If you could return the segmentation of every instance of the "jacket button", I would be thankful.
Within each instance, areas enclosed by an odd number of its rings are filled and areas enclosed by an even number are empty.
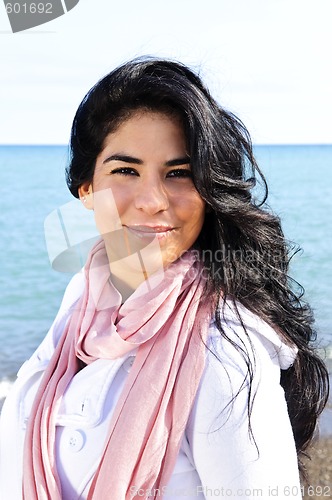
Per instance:
[[[135,356],[129,356],[124,362],[122,366],[123,366],[124,370],[128,373],[129,373],[133,364],[135,360]]]
[[[76,431],[70,431],[69,435],[68,436],[68,442],[67,440],[69,450],[73,452],[79,452],[83,447],[85,443],[85,436],[83,432],[78,430],[74,430]]]

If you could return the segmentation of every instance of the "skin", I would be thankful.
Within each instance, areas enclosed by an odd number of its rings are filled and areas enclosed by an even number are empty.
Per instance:
[[[205,204],[195,187],[192,179],[184,132],[178,119],[158,112],[136,111],[133,115],[124,121],[115,131],[106,137],[103,150],[97,158],[92,182],[84,184],[79,188],[79,194],[86,208],[94,210],[96,225],[105,242],[113,282],[122,295],[124,300],[148,277],[176,260],[194,244],[201,231],[205,215]]]

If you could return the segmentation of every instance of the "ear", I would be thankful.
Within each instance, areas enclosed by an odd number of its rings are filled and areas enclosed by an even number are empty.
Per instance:
[[[90,182],[86,182],[79,187],[78,190],[79,197],[85,208],[90,209],[88,210],[93,210],[93,194],[92,185]]]

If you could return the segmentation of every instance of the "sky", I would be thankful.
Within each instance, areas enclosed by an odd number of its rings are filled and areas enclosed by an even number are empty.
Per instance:
[[[4,5],[0,3],[0,144],[67,144],[74,114],[82,98],[96,81],[122,62],[141,55],[151,55],[179,60],[198,71],[220,104],[237,115],[247,126],[255,144],[332,144],[332,28],[332,0],[189,0],[80,0],[76,6],[66,14],[43,25],[18,33],[12,33]]]

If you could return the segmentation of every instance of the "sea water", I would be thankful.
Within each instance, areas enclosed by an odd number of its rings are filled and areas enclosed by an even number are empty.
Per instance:
[[[4,397],[19,367],[32,353],[46,333],[52,322],[71,274],[58,272],[51,267],[44,235],[44,221],[51,212],[73,200],[65,184],[64,171],[68,161],[68,150],[66,146],[0,146],[1,198],[0,224],[1,236],[1,266],[0,289],[1,306],[0,325],[0,400]],[[282,218],[285,236],[300,245],[303,250],[293,258],[291,266],[292,274],[306,289],[306,298],[314,308],[317,323],[318,343],[323,347],[332,345],[332,324],[331,289],[332,276],[331,255],[332,244],[331,233],[332,197],[331,186],[332,146],[256,146],[255,151],[258,162],[266,177],[270,188],[268,202],[272,210]]]

